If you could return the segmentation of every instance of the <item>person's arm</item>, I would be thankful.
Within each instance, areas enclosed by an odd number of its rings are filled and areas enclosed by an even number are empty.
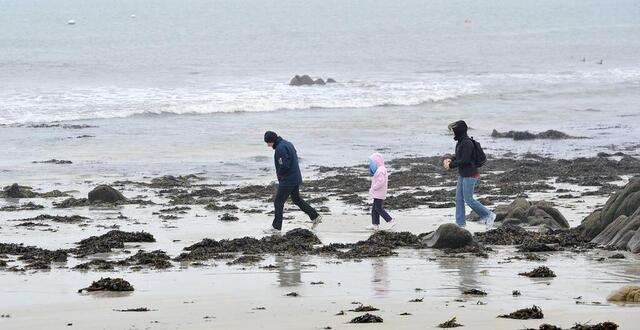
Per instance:
[[[474,147],[472,140],[465,140],[461,146],[460,159],[453,157],[451,162],[449,165],[450,168],[465,167],[471,165],[473,161],[473,157]]]
[[[377,171],[374,175],[372,179],[372,184],[371,189],[375,191],[380,189],[383,188],[383,187],[385,183],[385,174],[380,171]]]
[[[291,157],[289,154],[289,150],[286,148],[277,148],[276,151],[276,160],[278,167],[277,165],[276,171],[279,177],[280,176],[285,176],[290,170],[291,161]]]

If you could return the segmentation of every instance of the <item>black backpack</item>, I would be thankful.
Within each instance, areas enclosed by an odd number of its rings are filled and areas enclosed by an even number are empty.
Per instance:
[[[479,142],[475,141],[472,137],[471,139],[474,145],[474,157],[473,161],[476,167],[481,167],[486,163],[487,159],[487,158]]]

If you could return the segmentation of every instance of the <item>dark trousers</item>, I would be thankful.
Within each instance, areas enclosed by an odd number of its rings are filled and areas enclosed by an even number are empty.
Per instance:
[[[296,205],[304,212],[308,215],[311,220],[316,219],[318,215],[317,211],[306,203],[300,196],[299,189],[299,185],[293,186],[284,186],[280,185],[276,194],[274,202],[275,210],[275,217],[272,224],[274,229],[281,230],[282,226],[284,205],[290,195],[294,204]]]
[[[372,224],[377,225],[379,225],[380,221],[380,215],[384,218],[386,222],[390,222],[393,218],[384,210],[383,205],[384,200],[380,199],[374,199],[371,213],[372,219]]]

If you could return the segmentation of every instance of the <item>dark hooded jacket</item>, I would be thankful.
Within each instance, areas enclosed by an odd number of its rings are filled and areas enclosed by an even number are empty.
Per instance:
[[[273,147],[275,151],[274,158],[275,165],[278,181],[281,186],[296,186],[302,184],[302,178],[299,166],[297,152],[292,143],[280,137],[278,137],[274,143]]]
[[[467,125],[463,123],[453,127],[453,129],[455,136],[454,138],[457,142],[455,150],[455,156],[451,158],[450,168],[457,168],[460,176],[465,177],[472,177],[478,174],[478,169],[474,162],[475,150],[475,146],[472,140],[467,134]]]

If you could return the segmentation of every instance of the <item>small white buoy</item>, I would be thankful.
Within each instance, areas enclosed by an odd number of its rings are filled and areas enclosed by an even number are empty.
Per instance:
[[[135,14],[131,14],[130,17],[130,18],[135,19],[136,17],[136,15]]]
[[[72,20],[68,20],[67,23],[69,25],[74,25],[76,24],[75,20],[71,19]]]

